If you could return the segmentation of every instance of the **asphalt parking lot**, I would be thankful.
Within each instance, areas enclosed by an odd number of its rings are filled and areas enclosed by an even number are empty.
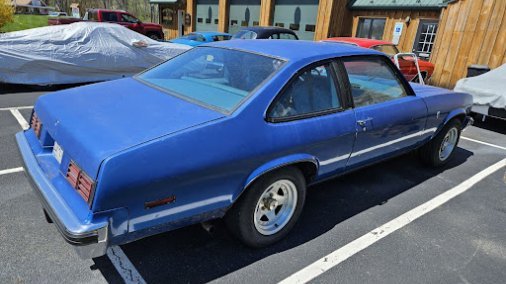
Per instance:
[[[15,143],[14,134],[22,129],[23,120],[29,120],[32,105],[43,92],[11,86],[0,86],[0,283],[58,283],[62,282],[83,283],[167,283],[199,283],[206,282],[229,283],[276,283],[284,280],[288,283],[311,281],[319,283],[503,283],[506,276],[506,123],[493,121],[470,127],[464,133],[454,158],[445,168],[429,169],[422,166],[415,155],[409,154],[312,187],[309,191],[304,211],[298,224],[284,241],[265,249],[255,250],[244,247],[227,232],[220,221],[214,222],[215,228],[210,234],[198,225],[151,237],[112,249],[107,256],[90,260],[81,260],[69,245],[61,238],[54,225],[46,223],[39,204],[21,168],[22,164]]]

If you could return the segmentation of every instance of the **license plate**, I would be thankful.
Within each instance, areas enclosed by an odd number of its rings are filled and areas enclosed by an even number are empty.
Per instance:
[[[61,164],[62,159],[64,151],[63,150],[57,142],[55,141],[53,148],[53,149],[52,153],[56,160]]]

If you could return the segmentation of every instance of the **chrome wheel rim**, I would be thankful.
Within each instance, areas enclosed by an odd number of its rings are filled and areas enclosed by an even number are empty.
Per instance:
[[[439,157],[441,161],[444,161],[448,159],[452,153],[457,143],[458,135],[458,130],[455,128],[451,128],[447,133],[444,138],[441,144],[439,151]]]
[[[254,224],[257,231],[263,235],[272,235],[278,232],[286,226],[295,212],[297,201],[297,190],[295,184],[289,180],[283,179],[275,182],[266,188],[256,205],[254,215]]]

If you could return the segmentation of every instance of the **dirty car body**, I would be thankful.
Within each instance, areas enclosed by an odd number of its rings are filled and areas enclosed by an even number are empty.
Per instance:
[[[154,234],[221,217],[264,175],[288,166],[301,168],[306,182],[310,185],[415,149],[429,142],[451,121],[457,120],[465,126],[468,121],[467,112],[473,101],[469,95],[433,87],[409,84],[386,56],[376,51],[341,45],[300,41],[227,41],[199,46],[135,77],[70,89],[41,96],[36,103],[30,129],[15,135],[27,172],[49,218],[54,221],[67,241],[75,245],[82,257],[94,257],[104,254],[108,246],[123,244]],[[363,89],[387,90],[380,97],[387,96],[396,83],[394,98],[366,100],[370,94]],[[378,78],[382,73],[360,74],[362,69],[373,70],[368,63],[382,66],[393,79]],[[288,100],[283,94],[295,92]],[[323,84],[330,91],[322,91]]]

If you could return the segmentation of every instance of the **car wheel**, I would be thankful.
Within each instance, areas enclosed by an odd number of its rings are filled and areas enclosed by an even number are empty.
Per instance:
[[[268,173],[258,179],[250,186],[246,190],[237,202],[229,211],[225,217],[225,221],[230,231],[240,240],[245,244],[252,247],[263,247],[274,243],[280,240],[292,229],[300,215],[305,201],[306,187],[305,179],[300,170],[294,167],[288,167],[272,172]]]
[[[430,166],[437,167],[441,166],[447,163],[451,159],[459,141],[462,125],[460,121],[456,119],[453,119],[437,134],[435,138],[430,141],[420,149],[420,156],[423,162]]]

